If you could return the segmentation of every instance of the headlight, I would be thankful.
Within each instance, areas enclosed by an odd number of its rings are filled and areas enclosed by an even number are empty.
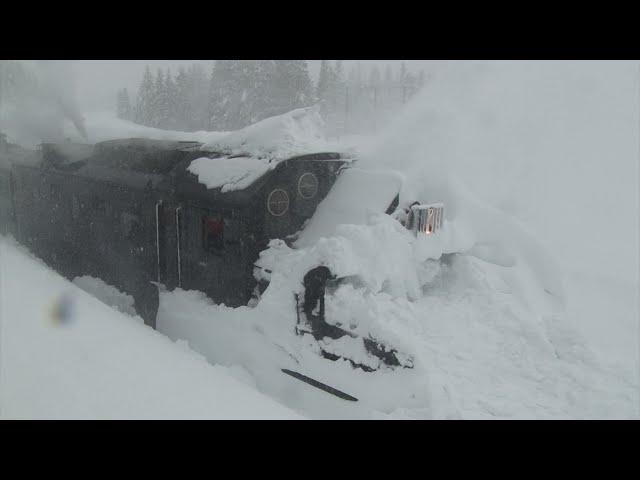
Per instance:
[[[289,197],[286,191],[282,189],[274,189],[269,195],[267,199],[267,208],[270,214],[277,217],[284,215],[288,211],[289,205]]]
[[[298,192],[302,198],[306,199],[310,199],[316,196],[318,189],[318,179],[316,175],[310,172],[306,172],[299,177],[298,184]]]

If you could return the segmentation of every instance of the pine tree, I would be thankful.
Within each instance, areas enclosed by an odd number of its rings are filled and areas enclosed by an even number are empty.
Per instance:
[[[408,76],[407,72],[406,63],[402,62],[400,66],[399,74],[398,79],[398,84],[401,88],[402,96],[402,100],[403,104],[407,100],[409,95],[408,82]]]
[[[170,69],[168,69],[165,78],[166,106],[166,124],[165,128],[173,130],[177,130],[180,129],[180,124],[178,116],[179,109],[176,83],[172,77]]]
[[[17,101],[20,98],[31,96],[38,90],[38,84],[36,76],[22,65],[20,61],[8,60],[0,60],[0,106]]]
[[[393,77],[391,65],[387,64],[384,71],[383,86],[383,90],[385,98],[387,103],[393,98],[393,89],[394,91],[393,84]]]
[[[344,75],[343,67],[343,63],[341,60],[337,60],[339,61],[336,61],[335,70],[335,76],[336,82],[341,84],[345,82],[346,81]]]
[[[150,114],[151,122],[150,126],[162,129],[166,118],[167,102],[163,69],[158,68],[153,86],[151,101],[151,105]]]
[[[192,64],[186,72],[187,82],[187,100],[186,104],[187,120],[187,131],[202,130],[208,128],[209,122],[208,108],[209,96],[209,82],[205,71],[202,65],[198,64]]]
[[[128,120],[132,120],[132,109],[127,89],[123,88],[117,92],[117,117],[121,119]]]
[[[216,62],[211,76],[210,114],[212,128],[222,130],[238,129],[284,111],[289,107],[284,99],[285,93],[276,87],[278,83],[278,77],[275,62],[270,60],[250,61],[241,61],[225,60]]]
[[[132,120],[133,110],[133,109],[130,97],[127,88],[124,88],[123,93],[123,103],[124,107],[123,109],[125,117],[123,117],[127,120]]]
[[[184,67],[180,67],[174,81],[175,93],[173,112],[173,117],[175,121],[175,129],[187,131],[189,126],[188,116],[188,90],[189,88],[187,74]]]
[[[398,84],[400,85],[404,85],[406,79],[407,73],[407,69],[405,61],[401,62],[400,68],[398,76]]]
[[[330,115],[336,111],[338,103],[338,96],[344,89],[344,84],[341,78],[339,78],[336,71],[329,62],[323,60],[321,63],[320,73],[316,93],[318,100],[322,102],[321,111],[324,115]]]
[[[116,94],[116,114],[117,118],[122,119],[124,114],[122,109],[123,97],[122,92],[123,94],[123,90],[119,89]],[[0,84],[1,86],[1,82],[0,80]]]
[[[371,90],[372,98],[374,113],[380,108],[381,98],[381,76],[379,68],[376,64],[370,71],[369,78],[369,86]]]
[[[5,94],[6,86],[5,88],[6,80],[6,74],[5,70],[6,70],[5,64],[9,62],[4,60],[0,60],[0,113],[2,112],[3,104],[3,102]],[[1,121],[1,116],[0,119]]]
[[[275,98],[274,114],[280,114],[294,109],[311,105],[314,101],[314,97],[312,87],[312,83],[308,71],[307,61],[302,60],[275,60],[275,66],[273,91]]]
[[[154,93],[154,83],[152,75],[148,65],[147,65],[140,85],[137,97],[135,117],[136,123],[149,126],[152,124],[152,105]]]
[[[231,118],[233,114],[233,104],[239,96],[239,86],[235,81],[238,60],[217,60],[214,65],[212,72],[210,83],[210,94],[209,111],[210,127],[214,130],[225,130],[229,129],[228,125],[232,123]]]
[[[346,82],[344,75],[342,61],[337,61],[333,70],[331,78],[330,101],[331,107],[334,112],[343,110],[345,99]]]
[[[240,86],[241,92],[236,113],[232,118],[231,128],[235,129],[244,127],[279,112],[276,112],[276,105],[271,94],[274,83],[275,73],[275,66],[273,61],[267,60],[260,60],[258,61],[242,61],[238,62],[238,68],[236,80]]]
[[[332,74],[330,65],[328,61],[322,60],[321,62],[319,76],[317,85],[316,90],[316,96],[318,100],[322,102],[326,102],[329,92],[331,84],[331,74]]]

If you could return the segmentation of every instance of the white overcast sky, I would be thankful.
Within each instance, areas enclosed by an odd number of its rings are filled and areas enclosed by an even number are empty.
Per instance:
[[[75,75],[75,84],[78,102],[83,111],[108,110],[115,108],[115,94],[118,89],[127,87],[132,93],[136,91],[146,64],[154,70],[159,67],[170,68],[175,72],[180,65],[187,66],[194,63],[201,63],[209,70],[215,60],[78,60],[72,62],[72,68]],[[396,71],[401,61],[397,60],[361,60],[362,66],[369,66],[376,63],[382,65],[391,64]],[[406,62],[409,69],[417,71],[428,66],[430,61],[420,61],[412,60]],[[309,62],[310,72],[315,80],[319,67],[320,61],[313,60]],[[345,70],[358,60],[344,60]]]

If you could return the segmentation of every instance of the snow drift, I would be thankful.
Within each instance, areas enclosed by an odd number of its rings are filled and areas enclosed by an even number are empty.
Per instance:
[[[0,237],[0,418],[43,419],[226,419],[300,418],[300,416],[262,395],[246,384],[245,376],[241,370],[210,365],[183,342],[174,343],[128,315],[117,312],[68,282],[26,253],[23,248]],[[83,276],[78,283],[113,302],[117,296],[115,289]]]

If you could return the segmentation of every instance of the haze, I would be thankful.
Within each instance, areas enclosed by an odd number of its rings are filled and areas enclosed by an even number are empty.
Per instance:
[[[132,93],[136,92],[140,83],[145,66],[149,65],[152,70],[159,68],[169,68],[175,73],[180,66],[186,66],[196,63],[204,65],[209,70],[216,60],[76,60],[71,62],[75,78],[77,90],[77,96],[80,107],[84,112],[114,110],[117,89],[126,88]],[[381,61],[362,60],[364,61],[344,60],[345,71],[352,65],[360,62],[364,68],[377,64],[383,67],[389,63],[395,71],[401,62],[397,60]],[[410,60],[405,62],[410,71],[426,70],[436,62],[423,60]],[[309,70],[313,80],[317,80],[320,66],[320,60],[308,60]]]

